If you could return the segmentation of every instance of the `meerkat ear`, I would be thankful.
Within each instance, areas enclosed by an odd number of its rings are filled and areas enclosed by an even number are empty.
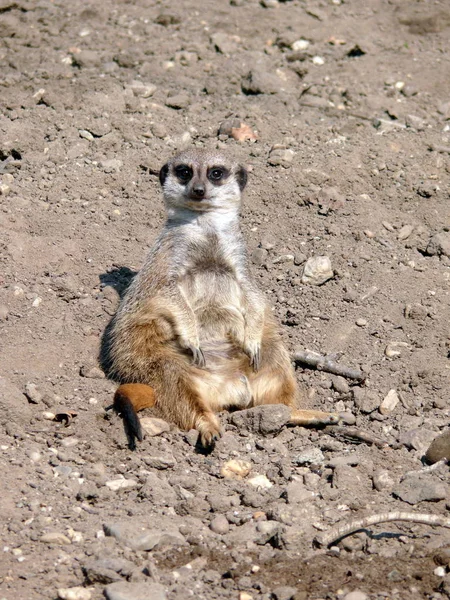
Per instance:
[[[161,169],[159,173],[159,179],[161,186],[163,186],[168,174],[169,170],[169,165],[167,164],[165,164]]]
[[[248,173],[246,169],[242,166],[239,166],[238,170],[236,175],[238,184],[242,193],[247,183],[248,177]]]

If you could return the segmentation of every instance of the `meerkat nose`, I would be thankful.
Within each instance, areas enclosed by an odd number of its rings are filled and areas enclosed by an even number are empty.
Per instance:
[[[200,199],[204,198],[205,194],[205,189],[204,185],[200,184],[196,184],[192,189],[192,195],[196,198]]]

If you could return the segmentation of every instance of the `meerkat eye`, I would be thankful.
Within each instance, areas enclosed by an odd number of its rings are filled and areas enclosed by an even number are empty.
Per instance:
[[[217,182],[226,177],[227,173],[226,169],[225,169],[221,167],[214,167],[209,171],[208,176],[211,182]]]
[[[180,165],[176,167],[175,168],[175,173],[177,177],[181,182],[186,183],[192,178],[193,173],[191,168],[186,165]]]

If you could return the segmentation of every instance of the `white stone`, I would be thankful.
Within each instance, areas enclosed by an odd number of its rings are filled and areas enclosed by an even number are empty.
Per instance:
[[[324,283],[333,277],[334,273],[331,266],[331,262],[328,256],[316,256],[318,257],[313,257],[307,260],[304,266],[301,280],[303,284],[320,285]]]
[[[379,407],[379,412],[384,415],[391,414],[394,410],[400,400],[397,392],[395,389],[391,389],[385,397],[381,403]]]
[[[264,475],[257,475],[248,480],[248,483],[255,487],[259,489],[270,489],[273,485],[268,478]]]
[[[59,599],[64,600],[91,600],[92,595],[89,589],[79,586],[76,587],[68,588],[59,588],[57,591]]]
[[[129,489],[137,486],[137,482],[132,479],[127,479],[121,475],[117,479],[108,481],[104,484],[113,491],[118,491],[122,489]]]
[[[292,50],[297,51],[301,51],[305,50],[309,47],[310,43],[308,40],[303,39],[299,39],[292,44]]]

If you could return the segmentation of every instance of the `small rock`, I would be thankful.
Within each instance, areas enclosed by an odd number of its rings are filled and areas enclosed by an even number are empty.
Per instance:
[[[277,8],[279,5],[279,1],[277,0],[261,0],[261,5],[265,8]]]
[[[354,416],[352,412],[345,411],[338,413],[338,414],[340,421],[341,421],[347,425],[351,426],[355,425],[356,421],[356,419],[355,414]]]
[[[123,165],[123,161],[119,159],[108,159],[99,162],[99,167],[102,168],[105,173],[112,173],[119,172],[121,168]]]
[[[221,468],[220,472],[222,476],[226,479],[241,479],[245,477],[250,473],[251,469],[251,463],[241,460],[233,459],[224,464]]]
[[[132,583],[122,581],[107,585],[103,592],[108,600],[166,600],[167,598],[164,587],[158,583],[143,581]]]
[[[172,468],[178,463],[173,456],[168,454],[159,454],[157,455],[144,456],[144,461],[147,466],[161,470]]]
[[[429,475],[412,475],[404,478],[393,490],[393,495],[410,504],[413,505],[423,501],[439,501],[447,498],[447,486]]]
[[[1,183],[0,181],[0,196],[8,196],[11,190],[10,186],[4,183]]]
[[[412,429],[403,433],[399,437],[399,442],[405,446],[409,449],[415,450],[424,453],[428,447],[430,443],[436,436],[436,432],[427,429],[423,427]]]
[[[153,437],[160,435],[165,432],[169,432],[171,427],[169,423],[162,419],[154,417],[142,417],[140,420],[141,426],[142,428],[148,436]]]
[[[223,54],[231,54],[237,50],[240,42],[240,38],[238,36],[229,34],[224,32],[217,32],[211,36],[211,43],[215,46],[216,50]]]
[[[249,484],[258,489],[270,489],[273,485],[273,484],[266,476],[262,474],[263,475],[257,475],[247,480]]]
[[[71,543],[70,539],[62,533],[58,532],[50,532],[41,536],[40,541],[44,543],[59,545],[70,545]]]
[[[381,403],[379,407],[379,412],[383,415],[387,415],[392,413],[400,400],[397,393],[396,389],[391,389],[385,397]]]
[[[168,97],[166,101],[166,106],[176,109],[183,109],[187,108],[190,104],[190,97],[186,94],[181,93],[173,96]]]
[[[392,488],[394,487],[395,483],[390,474],[389,471],[381,469],[375,472],[373,476],[373,485],[377,491],[387,491],[391,492]]]
[[[297,592],[297,588],[295,588],[288,586],[280,586],[273,589],[272,593],[276,600],[293,600]]]
[[[129,489],[137,486],[138,484],[136,480],[130,479],[126,479],[123,475],[119,475],[117,479],[106,481],[105,484],[109,489],[115,492],[124,489]]]
[[[279,523],[275,521],[260,521],[257,523],[256,530],[255,543],[259,545],[264,545],[272,539],[279,533],[281,528]]]
[[[405,317],[413,320],[420,321],[424,321],[428,315],[428,311],[426,307],[418,303],[411,305],[406,305],[405,310]]]
[[[78,585],[77,587],[67,588],[59,588],[57,591],[58,597],[62,600],[90,600],[92,596],[91,592],[87,589]]]
[[[82,377],[96,379],[105,379],[105,375],[103,371],[98,367],[97,366],[83,365],[80,370],[80,374]]]
[[[387,357],[392,358],[396,357],[401,356],[402,349],[411,347],[405,342],[401,342],[393,341],[388,343],[386,347],[384,352]]]
[[[361,412],[365,414],[369,414],[376,410],[379,406],[379,399],[377,395],[374,391],[368,390],[358,387],[354,387],[352,390],[353,394],[353,398],[356,406]]]
[[[264,435],[277,432],[288,423],[291,417],[291,410],[286,406],[282,404],[275,404],[271,405],[262,405],[233,413],[231,417],[231,422],[241,430],[246,430]]]
[[[41,402],[43,397],[41,393],[39,392],[37,387],[36,384],[31,383],[27,383],[25,386],[25,394],[29,401],[33,403],[33,404],[37,404]]]
[[[89,141],[93,141],[95,139],[91,132],[88,132],[90,131],[84,129],[80,129],[78,133],[79,133],[80,137],[85,139]]]
[[[319,56],[314,56],[312,59],[312,61],[314,65],[321,66],[325,64],[325,60],[323,57]]]
[[[292,462],[297,465],[300,466],[311,464],[319,465],[325,463],[325,457],[320,449],[315,446],[311,446],[304,449],[293,457]]]
[[[309,47],[310,43],[308,40],[302,39],[301,39],[294,41],[291,45],[292,51],[303,51],[305,50]]]
[[[426,249],[426,253],[429,255],[442,255],[450,257],[450,232],[442,232],[431,237]]]
[[[331,380],[333,388],[339,393],[341,394],[345,394],[349,393],[350,389],[348,383],[344,377],[338,376],[332,376]]]
[[[230,526],[228,521],[224,515],[218,515],[210,522],[210,529],[215,533],[222,535],[229,533]]]
[[[294,255],[290,254],[284,254],[277,257],[273,260],[273,264],[279,264],[293,262],[294,258]]]
[[[148,529],[144,527],[139,523],[135,522],[104,524],[103,528],[106,535],[114,537],[124,546],[139,551],[149,551],[166,546],[180,546],[186,543],[184,538],[177,528],[172,525],[169,520],[162,521],[160,517],[159,522],[155,523],[158,529]]]
[[[122,576],[129,577],[135,568],[134,563],[125,559],[119,558],[102,558],[97,560],[92,559],[87,560],[82,567],[88,583],[92,584],[97,583],[107,584],[122,580]]]
[[[368,595],[363,592],[359,590],[355,590],[349,593],[348,593],[344,596],[344,600],[368,600]]]
[[[277,76],[267,71],[260,67],[255,67],[243,78],[241,86],[244,93],[248,95],[267,94],[277,94],[282,86],[282,80]]]
[[[333,277],[334,273],[331,266],[331,262],[328,256],[316,256],[318,257],[313,257],[307,260],[303,268],[303,273],[301,278],[302,284],[321,285]]]
[[[130,83],[127,87],[132,90],[133,94],[140,97],[145,98],[152,96],[157,89],[157,86],[153,84],[147,84],[139,80],[135,80]]]
[[[0,321],[4,321],[8,319],[9,314],[9,310],[7,306],[3,304],[0,304]]]
[[[368,323],[368,321],[366,319],[362,318],[358,318],[355,323],[359,327],[366,327]]]
[[[441,460],[446,459],[450,461],[450,429],[447,429],[433,440],[430,445],[425,455],[426,458],[429,463],[433,464]]]
[[[294,480],[287,485],[286,490],[286,498],[288,504],[302,504],[307,501],[312,500],[315,496],[314,492],[307,490],[303,482]]]
[[[268,160],[268,164],[275,166],[282,166],[288,168],[292,163],[295,154],[293,150],[285,147],[281,145],[274,145],[271,150],[269,154]]]
[[[261,266],[265,264],[267,260],[268,254],[267,250],[266,250],[262,248],[256,248],[253,252],[251,256],[253,264],[258,265],[256,266]]]
[[[412,234],[414,230],[414,226],[412,225],[405,225],[399,230],[398,235],[397,234],[398,239],[402,241],[407,239]]]

